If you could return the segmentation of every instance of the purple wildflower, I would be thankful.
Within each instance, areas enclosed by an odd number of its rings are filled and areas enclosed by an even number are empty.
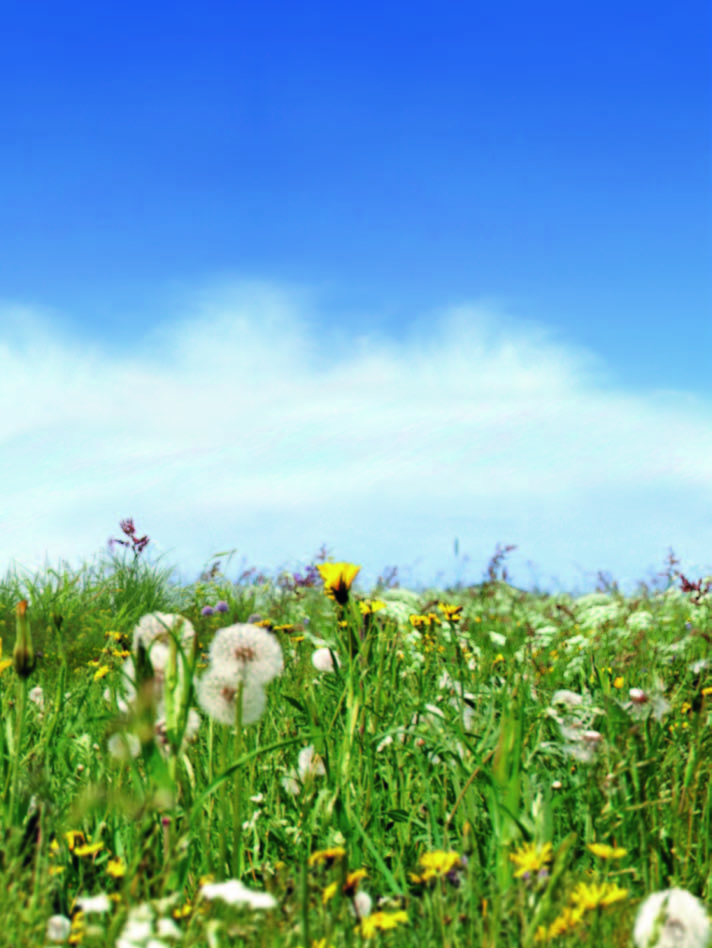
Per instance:
[[[222,600],[217,603],[215,607],[215,611],[221,613],[228,613],[229,609],[228,603]]]
[[[213,609],[210,605],[206,605],[201,611],[201,615],[206,616],[210,616],[214,614],[214,610]]]

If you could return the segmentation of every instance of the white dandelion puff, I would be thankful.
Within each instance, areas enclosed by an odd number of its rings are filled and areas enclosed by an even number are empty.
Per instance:
[[[139,644],[143,646],[147,651],[151,651],[153,645],[160,644],[168,648],[170,641],[170,634],[180,626],[179,639],[184,649],[189,647],[196,631],[188,620],[181,615],[156,612],[143,616],[133,631],[133,652],[138,653]]]
[[[197,699],[200,706],[207,715],[220,723],[233,726],[236,722],[236,705],[239,683],[229,669],[225,671],[212,667],[206,672],[197,684]],[[266,705],[266,695],[261,685],[250,682],[242,688],[242,725],[246,726],[257,721],[263,713]]]
[[[641,904],[636,918],[633,935],[636,948],[650,948],[654,945],[658,948],[707,948],[710,940],[710,923],[704,905],[694,896],[685,890],[674,888],[653,893]]]
[[[117,732],[110,737],[107,743],[107,747],[111,756],[118,760],[123,761],[138,757],[141,749],[141,744],[139,739],[134,733],[125,733]]]
[[[65,916],[61,915],[55,915],[49,918],[47,926],[46,936],[49,941],[58,943],[66,941],[70,934],[71,930],[71,920]]]
[[[284,667],[281,647],[275,636],[261,627],[255,625],[238,623],[218,630],[209,648],[209,658],[212,665],[221,669],[233,668],[235,678],[258,685],[265,685],[281,673]]]
[[[313,653],[311,658],[313,666],[318,670],[324,672],[334,672],[334,662],[332,654],[328,648],[320,648]],[[335,656],[337,665],[341,664],[338,656]]]
[[[352,913],[356,915],[359,920],[368,917],[372,911],[372,900],[370,894],[364,890],[360,890],[353,896],[353,905],[350,906]]]

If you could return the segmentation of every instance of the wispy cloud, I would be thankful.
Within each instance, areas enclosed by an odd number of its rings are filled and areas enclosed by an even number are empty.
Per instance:
[[[0,490],[1,572],[14,564],[34,570],[63,559],[75,567],[98,554],[126,515],[154,540],[147,551],[167,553],[161,565],[175,565],[183,582],[193,581],[216,551],[235,548],[245,562],[268,571],[305,564],[324,542],[337,558],[361,563],[364,589],[390,564],[412,585],[443,579],[478,582],[497,542],[519,546],[507,561],[511,580],[523,587],[589,589],[602,568],[625,586],[661,570],[670,546],[687,566],[708,570],[712,483],[712,426],[709,405],[688,392],[630,392],[596,355],[554,337],[545,327],[516,320],[489,304],[459,306],[416,317],[400,338],[341,325],[307,291],[239,281],[197,293],[172,319],[149,329],[130,352],[112,352],[111,343],[57,331],[54,314],[19,306],[0,306]],[[471,562],[458,570],[452,554],[455,536]]]

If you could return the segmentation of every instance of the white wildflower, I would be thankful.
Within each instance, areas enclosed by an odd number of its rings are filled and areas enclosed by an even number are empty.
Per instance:
[[[283,668],[282,649],[276,637],[263,628],[255,625],[240,623],[219,629],[209,648],[209,657],[211,664],[222,672],[232,669],[233,678],[258,685],[265,685],[282,672]]]
[[[153,663],[153,644],[160,644],[166,647],[170,644],[171,631],[177,631],[180,625],[179,639],[184,649],[190,648],[192,639],[195,635],[195,631],[189,620],[180,615],[157,612],[150,614],[144,615],[133,630],[133,652],[138,653],[139,644],[151,653],[151,659]]]
[[[324,672],[334,672],[334,663],[331,651],[327,648],[319,648],[312,655],[312,665],[318,670]],[[341,664],[338,656],[335,656],[337,665]]]
[[[153,936],[158,935],[162,939],[178,940],[182,938],[182,932],[170,918],[162,918],[156,919],[155,914],[147,902],[135,908],[131,909],[126,923],[116,943],[115,948],[168,948],[168,943]]]
[[[566,689],[562,689],[555,692],[552,698],[551,705],[554,706],[562,704],[569,708],[581,705],[584,702],[582,696],[572,691]]]
[[[357,916],[359,920],[367,917],[371,914],[372,908],[372,899],[368,892],[360,890],[353,896],[353,906],[350,906]]]
[[[141,744],[139,739],[134,733],[125,733],[117,732],[110,737],[107,743],[107,747],[111,756],[120,761],[126,761],[139,755],[141,748]]]
[[[236,724],[236,702],[238,691],[238,684],[232,669],[223,670],[219,668],[209,668],[197,684],[197,699],[201,707],[208,716],[223,724],[232,725]],[[261,685],[251,682],[242,689],[242,725],[246,726],[256,722],[263,714],[266,704],[266,695]]]
[[[393,742],[393,737],[390,735],[388,735],[377,745],[376,752],[380,752],[387,746],[391,745]]]
[[[282,778],[281,782],[285,790],[292,796],[297,796],[300,792],[301,786],[293,772]]]
[[[243,883],[238,880],[229,880],[222,882],[204,884],[200,890],[200,895],[208,900],[219,899],[233,905],[247,905],[254,909],[269,909],[277,907],[277,903],[274,897],[268,893],[251,891],[245,887]]]
[[[636,948],[650,948],[654,945],[658,948],[707,948],[710,940],[710,924],[705,907],[697,898],[687,891],[677,888],[652,893],[641,905],[636,918],[633,935]],[[656,930],[658,934],[657,940],[653,937]]]
[[[29,700],[36,704],[41,712],[44,710],[44,694],[41,686],[36,686],[28,692],[28,696]]]
[[[104,893],[94,896],[86,896],[77,898],[76,903],[84,914],[102,914],[111,910],[111,899]]]
[[[48,921],[46,935],[47,939],[57,943],[66,941],[70,934],[71,930],[71,920],[65,916],[61,915],[53,915]]]
[[[309,745],[299,753],[298,760],[298,769],[300,778],[303,780],[309,775],[314,776],[326,774],[325,766],[320,756],[315,754],[313,746]]]

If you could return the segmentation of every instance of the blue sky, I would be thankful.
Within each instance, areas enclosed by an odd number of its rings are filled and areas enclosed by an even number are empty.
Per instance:
[[[362,563],[363,588],[393,564],[406,584],[480,580],[497,543],[518,545],[507,561],[509,574],[522,587],[589,590],[603,569],[627,588],[659,571],[671,546],[687,569],[712,572],[712,253],[710,6],[693,0],[682,8],[603,2],[583,11],[562,3],[254,4],[129,3],[115,4],[4,5],[0,34],[0,498],[1,570],[90,561],[128,515],[154,540],[147,549],[192,582],[214,552],[237,548],[236,559],[270,571],[304,565],[325,542],[335,558]]]

